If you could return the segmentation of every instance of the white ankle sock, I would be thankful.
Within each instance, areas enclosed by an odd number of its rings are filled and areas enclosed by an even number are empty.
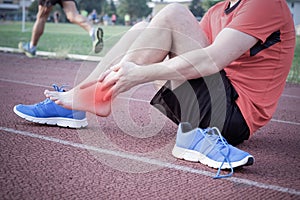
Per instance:
[[[95,39],[94,32],[95,32],[95,28],[92,28],[89,33],[89,34],[93,41]]]
[[[36,50],[36,46],[33,46],[31,42],[30,43],[30,49],[35,50]]]

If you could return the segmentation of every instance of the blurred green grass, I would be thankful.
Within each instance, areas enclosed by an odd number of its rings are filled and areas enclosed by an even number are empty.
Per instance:
[[[68,54],[95,55],[91,52],[92,48],[92,43],[90,38],[88,34],[83,29],[76,25],[72,24],[62,24],[64,23],[57,24],[51,23],[47,23],[45,29],[44,33],[39,42],[38,50],[43,51],[55,52],[58,55],[64,55]],[[21,22],[8,22],[0,24],[0,47],[8,47],[17,48],[19,41],[29,41],[31,36],[31,30],[34,23],[26,23],[26,31],[24,32],[21,31]],[[104,37],[105,49],[97,56],[104,56],[106,53],[120,38],[129,28],[125,26],[102,26],[104,33]],[[295,54],[292,67],[290,72],[288,76],[287,82],[300,83],[300,36],[297,36]]]
[[[76,25],[67,23],[61,23],[57,24],[51,23],[46,23],[44,33],[40,39],[38,46],[38,51],[44,51],[55,52],[61,54],[68,54],[95,55],[91,52],[92,50],[92,42],[90,37],[86,31],[80,27]],[[0,47],[7,47],[18,48],[18,43],[21,41],[25,42],[30,41],[33,23],[26,23],[25,32],[21,31],[21,22],[8,22],[10,23],[0,24]],[[99,56],[103,56],[120,38],[129,28],[125,26],[101,26],[104,31],[104,36],[105,48],[101,54],[96,54]]]
[[[293,62],[293,64],[287,79],[288,82],[296,83],[300,83],[300,36],[297,36],[296,41],[296,45],[294,57]]]

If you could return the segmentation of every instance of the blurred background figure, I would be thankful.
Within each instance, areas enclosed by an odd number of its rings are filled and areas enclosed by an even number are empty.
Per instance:
[[[103,23],[105,26],[109,25],[110,18],[109,18],[108,14],[105,14],[103,17]]]
[[[85,17],[88,17],[88,12],[86,10],[82,9],[80,12],[81,15]]]
[[[116,14],[112,14],[111,18],[112,24],[113,25],[115,25],[117,18]]]
[[[92,12],[90,15],[90,20],[95,24],[99,22],[99,21],[97,12],[94,8]]]
[[[60,14],[59,11],[56,11],[53,13],[54,23],[59,23]]]
[[[128,27],[131,23],[130,22],[130,16],[127,12],[127,14],[125,14],[124,19],[126,27],[127,25]]]

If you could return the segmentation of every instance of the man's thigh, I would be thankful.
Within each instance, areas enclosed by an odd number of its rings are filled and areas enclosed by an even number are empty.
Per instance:
[[[73,0],[61,0],[61,4],[64,11],[68,18],[73,15],[78,13],[77,5],[75,1]]]

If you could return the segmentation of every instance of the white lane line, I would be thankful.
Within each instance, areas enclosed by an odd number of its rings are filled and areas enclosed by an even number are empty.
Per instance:
[[[132,98],[120,96],[116,98],[121,99],[132,101],[142,102],[146,103],[150,103],[150,101],[148,100],[139,99],[135,98]]]
[[[282,96],[287,97],[300,99],[300,96],[290,95],[286,94],[282,94]]]
[[[48,88],[52,88],[51,86],[39,84],[34,83],[30,83],[22,81],[18,81],[6,79],[0,78],[0,81],[10,82],[19,84],[23,84],[28,85],[42,87]],[[136,98],[132,98],[120,96],[116,98],[121,99],[122,99],[134,101],[147,103],[151,103],[150,102],[149,100],[138,99]],[[281,120],[275,119],[271,119],[272,122],[283,123],[288,124],[295,125],[299,126],[300,124],[300,123],[296,122]],[[297,96],[292,96],[288,95],[291,97],[297,98]]]
[[[167,168],[174,170],[182,171],[190,173],[202,175],[210,177],[213,177],[215,174],[207,171],[196,169],[189,167],[174,164],[146,157],[130,154],[123,152],[110,150],[97,147],[73,142],[60,139],[49,136],[45,136],[25,131],[16,130],[11,128],[4,127],[0,127],[0,130],[11,133],[39,139],[43,140],[57,143],[81,149],[94,151],[100,153],[110,155],[127,159],[136,161]],[[267,184],[246,179],[241,178],[232,177],[230,178],[224,179],[235,183],[243,184],[259,188],[271,190],[278,192],[281,192],[300,196],[300,191],[290,188],[283,187],[275,185]]]
[[[0,81],[9,82],[18,84],[22,84],[27,85],[39,87],[49,88],[53,88],[52,87],[48,85],[44,85],[35,83],[30,83],[22,81],[12,80],[0,78]],[[131,98],[120,96],[116,98],[121,99],[136,101],[141,102],[150,103],[150,101],[148,100],[139,99],[135,98]]]
[[[272,122],[275,122],[288,124],[300,126],[300,123],[296,122],[287,121],[275,119],[271,119]]]
[[[97,56],[85,55],[71,54],[67,54],[64,58],[74,59],[76,60],[93,61],[100,62],[102,58],[102,57]],[[61,58],[61,55],[54,52],[38,51],[37,50],[36,55],[39,56],[48,57],[57,58]],[[0,47],[0,52],[18,53],[22,53],[19,49],[7,47]]]
[[[31,83],[23,81],[12,80],[8,79],[0,78],[0,81],[9,82],[19,84],[26,85],[35,86],[39,87],[52,88],[52,87],[48,85],[44,85],[35,83]]]

